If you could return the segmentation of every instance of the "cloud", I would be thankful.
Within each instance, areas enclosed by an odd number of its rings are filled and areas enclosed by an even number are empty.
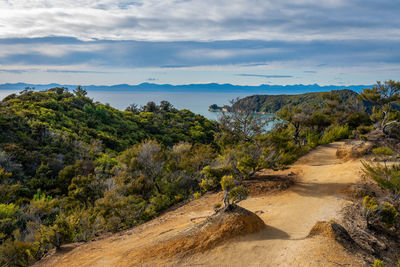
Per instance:
[[[268,75],[252,74],[236,74],[236,76],[248,77],[252,77],[267,78],[293,78],[293,76],[289,75]]]
[[[253,67],[262,66],[266,66],[269,64],[263,63],[245,63],[247,64],[242,64],[242,66],[247,67]]]
[[[400,46],[400,40],[355,40],[298,42],[290,41],[272,41],[250,40],[199,42],[155,42],[133,41],[109,41],[104,40],[84,41],[71,38],[58,38],[11,39],[0,39],[0,67],[6,65],[11,69],[18,69],[11,66],[34,66],[43,69],[70,70],[77,72],[88,71],[96,71],[100,68],[104,71],[111,72],[118,68],[152,68],[175,69],[187,69],[205,66],[234,66],[252,69],[261,67],[270,68],[274,65],[281,64],[291,65],[295,68],[303,68],[352,67],[372,65],[377,63],[395,66],[400,66],[400,50],[392,48]],[[305,69],[303,73],[315,73],[310,70]],[[85,68],[75,68],[80,65],[85,65]]]
[[[27,72],[30,72],[34,70],[27,70],[11,69],[0,69],[0,72],[5,73],[10,73],[19,74]]]
[[[285,0],[279,1],[267,0],[263,1],[253,0],[204,0],[200,1],[152,0],[141,1],[113,0],[84,0],[79,2],[71,0],[40,0],[30,1],[10,0],[0,2],[0,38],[18,37],[23,38],[33,38],[51,36],[66,36],[86,40],[130,40],[153,41],[202,41],[235,40],[296,41],[378,39],[399,40],[400,6],[397,0],[355,0],[351,1],[337,0]]]
[[[246,77],[275,78],[256,76],[262,73],[287,73],[296,78],[301,73],[312,74],[318,71],[318,75],[303,75],[312,80],[328,74],[327,69],[344,71],[354,77],[361,77],[357,71],[362,69],[372,73],[377,66],[384,65],[386,69],[394,69],[387,76],[398,76],[400,57],[400,8],[397,0],[283,0],[279,1],[267,0],[204,0],[200,1],[184,0],[84,0],[80,1],[66,0],[38,0],[32,1],[9,0],[0,2],[0,66],[3,77],[15,76],[15,80],[27,73],[39,70],[49,77],[72,77],[76,74],[110,74],[124,82],[132,77],[128,73],[139,70],[164,71],[170,73],[184,72],[190,76],[176,74],[179,79],[197,80],[195,70],[219,70],[206,77],[217,80],[222,74],[237,80],[250,80],[233,74],[238,73],[253,75]],[[139,77],[143,81],[158,74],[146,73]],[[36,78],[35,74],[23,76],[29,79]],[[287,72],[285,68],[292,68],[293,72]]]
[[[112,72],[106,71],[99,71],[81,70],[71,70],[53,69],[49,69],[45,71],[51,73],[65,73],[82,74],[101,74],[110,73]]]

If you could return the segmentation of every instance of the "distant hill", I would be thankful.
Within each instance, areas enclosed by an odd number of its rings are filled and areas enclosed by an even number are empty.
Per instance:
[[[316,106],[321,107],[326,101],[323,96],[326,92],[314,92],[310,93],[291,95],[255,95],[246,97],[241,99],[232,106],[233,109],[242,109],[245,107],[250,109],[255,112],[276,113],[282,108],[287,105],[298,106]],[[358,93],[354,91],[347,89],[341,90],[332,90],[345,102],[354,101],[358,98]],[[366,103],[363,104],[367,107],[370,106]]]
[[[300,84],[296,85],[267,85],[265,84],[257,86],[246,86],[227,84],[210,83],[204,84],[196,84],[178,85],[164,84],[142,83],[137,85],[122,84],[116,85],[83,85],[82,87],[90,91],[133,91],[172,92],[217,92],[221,93],[226,92],[249,92],[249,94],[297,94],[309,92],[324,92],[332,90],[337,90],[345,88],[358,92],[362,89],[372,87],[371,85],[361,85],[339,86],[334,85],[322,86],[317,84],[307,85]],[[0,84],[0,90],[22,90],[26,87],[33,87],[38,90],[45,90],[57,87],[65,87],[73,90],[78,85],[58,84],[54,83],[48,84],[9,83],[5,84]]]

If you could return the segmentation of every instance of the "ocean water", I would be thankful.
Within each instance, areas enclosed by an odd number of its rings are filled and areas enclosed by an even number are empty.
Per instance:
[[[134,103],[140,106],[147,104],[149,101],[153,101],[158,104],[163,100],[169,101],[176,109],[188,109],[193,112],[205,116],[206,118],[216,120],[218,116],[218,113],[208,111],[208,107],[212,104],[216,104],[222,106],[229,103],[229,101],[238,97],[241,98],[252,94],[251,93],[237,92],[228,93],[226,92],[222,93],[208,92],[174,92],[170,93],[164,92],[140,92],[136,91],[132,92],[120,91],[88,91],[88,96],[94,100],[105,104],[106,103],[110,104],[111,106],[120,110],[123,110],[131,104]],[[21,90],[0,90],[0,100],[13,93],[17,93]]]

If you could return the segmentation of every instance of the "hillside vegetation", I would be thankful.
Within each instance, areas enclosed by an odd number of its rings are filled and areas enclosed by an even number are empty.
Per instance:
[[[367,114],[364,107],[351,92],[345,101],[341,92],[332,91],[323,95],[323,99],[312,107],[305,105],[288,105],[280,109],[274,129],[267,131],[268,118],[254,114],[254,110],[241,108],[221,115],[217,124],[187,110],[178,110],[164,100],[158,105],[152,102],[140,108],[133,104],[123,111],[95,102],[86,96],[86,91],[79,87],[71,93],[65,88],[58,88],[37,92],[27,89],[18,94],[11,95],[0,101],[0,266],[28,266],[54,248],[59,249],[64,244],[89,241],[103,233],[120,231],[146,222],[175,204],[199,198],[208,191],[223,191],[223,199],[215,205],[215,209],[226,208],[246,199],[249,191],[244,182],[262,169],[283,169],[317,146],[350,137],[364,138],[365,134],[373,130],[372,123],[379,123],[379,129],[391,136],[396,134],[395,122],[399,121],[400,113],[392,108],[392,104],[400,99],[399,93],[387,97],[386,92],[396,90],[397,83],[390,82],[365,90],[363,97],[375,105],[372,114]]]
[[[253,111],[256,112],[275,113],[279,111],[284,107],[288,105],[294,106],[305,107],[315,107],[322,108],[327,101],[326,95],[328,94],[325,92],[314,92],[310,93],[291,95],[255,95],[246,97],[236,102],[234,106],[231,107],[234,109],[241,109],[248,108]],[[342,90],[332,90],[344,103],[349,103],[357,101],[358,95],[355,91],[344,89]],[[364,103],[365,107],[371,107],[365,101]]]

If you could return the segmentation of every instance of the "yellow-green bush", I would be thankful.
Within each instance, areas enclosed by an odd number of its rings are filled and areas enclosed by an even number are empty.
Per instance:
[[[238,202],[246,199],[249,193],[249,190],[243,186],[241,185],[234,188],[230,191],[229,196],[230,200],[234,203],[236,203]]]
[[[339,125],[335,125],[337,126],[334,126],[325,131],[321,141],[322,144],[326,144],[342,139],[348,138],[351,133],[350,129],[349,129],[348,125],[343,126]]]
[[[39,249],[39,245],[36,243],[22,242],[22,241],[7,239],[0,247],[0,266],[28,266],[34,262],[36,254]]]
[[[392,156],[394,153],[394,151],[388,147],[376,147],[378,148],[374,148],[372,151],[375,155],[380,156]]]
[[[400,215],[399,213],[393,205],[387,202],[380,202],[374,198],[372,198],[368,196],[366,196],[363,201],[363,205],[366,217],[367,217],[367,223],[372,222],[377,220],[377,221],[382,223],[387,227],[391,227],[395,224],[397,219]]]
[[[199,199],[201,197],[201,193],[199,192],[195,192],[193,195],[194,199]]]
[[[373,126],[369,126],[361,125],[356,128],[356,133],[360,135],[364,135],[374,130],[374,127]]]
[[[386,266],[383,261],[377,259],[377,261],[376,259],[373,265],[373,267],[386,267]]]
[[[234,188],[235,184],[232,175],[226,175],[224,176],[223,176],[220,183],[223,191],[225,191],[229,192]]]
[[[394,164],[390,166],[385,165],[377,163],[378,164],[369,164],[366,162],[362,161],[363,166],[362,170],[366,176],[376,181],[381,188],[387,189],[391,191],[395,194],[398,194],[400,191],[400,164]]]

